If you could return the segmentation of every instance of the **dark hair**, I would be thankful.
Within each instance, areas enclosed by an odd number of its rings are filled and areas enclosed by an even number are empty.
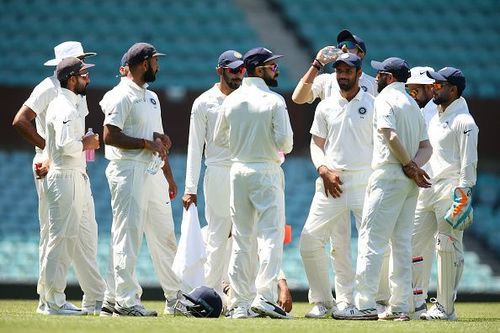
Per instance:
[[[395,79],[399,82],[401,82],[406,83],[408,78],[411,76],[409,69],[408,71],[401,71],[392,73]]]
[[[60,86],[63,88],[67,88],[68,83],[69,79],[71,76],[63,80],[60,80]]]
[[[249,66],[245,68],[247,69],[247,75],[250,77],[254,77],[258,76],[256,74],[256,68],[258,67],[254,66]]]

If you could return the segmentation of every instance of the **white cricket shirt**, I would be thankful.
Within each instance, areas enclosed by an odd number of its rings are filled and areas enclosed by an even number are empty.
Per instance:
[[[194,101],[191,112],[188,145],[185,187],[185,193],[196,194],[197,190],[201,167],[201,162],[204,145],[205,163],[208,166],[231,166],[230,153],[228,149],[215,145],[213,140],[215,127],[218,115],[222,104],[226,97],[219,88],[219,83],[215,83],[213,87],[202,94]]]
[[[340,89],[336,77],[336,73],[335,72],[331,73],[327,73],[318,75],[314,80],[312,84],[313,99],[308,103],[312,103],[318,97],[322,100],[335,94],[337,94]],[[375,78],[363,72],[359,79],[359,86],[363,91],[368,93],[375,97],[378,94],[377,89],[377,84]]]
[[[130,137],[153,140],[153,132],[163,133],[161,109],[158,97],[155,93],[147,89],[147,83],[142,88],[128,78],[123,78],[117,86],[107,93],[105,98],[100,103],[102,109],[105,114],[104,125],[112,125],[121,129],[124,134]],[[145,162],[147,163],[151,161],[152,155],[151,151],[144,149],[125,149],[112,146],[108,146],[105,151],[105,157],[110,160],[132,160]]]
[[[273,162],[279,164],[278,150],[282,150],[285,153],[289,153],[293,146],[293,134],[285,101],[282,96],[272,91],[260,77],[244,77],[241,87],[226,97],[222,105],[222,109],[218,117],[214,137],[215,144],[229,148],[232,161],[244,163],[249,162]]]
[[[390,128],[394,130],[411,158],[415,156],[421,141],[427,140],[428,137],[424,119],[419,107],[412,97],[407,93],[403,82],[393,82],[384,88],[380,94],[375,98],[374,105],[374,151],[372,163],[372,168],[375,169],[386,164],[401,164],[391,151],[383,135],[379,130],[385,128]]]
[[[46,111],[46,150],[51,163],[50,170],[65,169],[72,169],[85,171],[86,163],[82,140],[85,133],[85,117],[77,108],[77,104],[80,99],[78,95],[69,90],[61,87],[56,98],[51,101]]]
[[[437,105],[433,102],[432,98],[421,110],[423,116],[425,121],[426,127],[427,128],[429,128],[429,124],[431,120],[437,113]]]
[[[443,111],[440,105],[438,108],[439,114],[431,120],[429,128],[429,139],[433,149],[433,153],[428,163],[430,167],[429,174],[434,182],[443,179],[458,179],[460,187],[471,187],[475,185],[476,181],[476,170],[478,158],[477,152],[478,134],[479,130],[473,118],[469,112],[465,98],[461,97],[454,101]]]
[[[311,128],[310,133],[327,140],[324,148],[327,167],[331,169],[338,170],[357,171],[370,169],[373,151],[373,115],[374,97],[360,89],[358,93],[350,102],[340,95],[328,97],[319,103],[316,109],[314,120]]]

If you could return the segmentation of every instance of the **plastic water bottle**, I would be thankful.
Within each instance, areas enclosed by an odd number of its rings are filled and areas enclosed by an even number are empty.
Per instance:
[[[95,150],[93,149],[87,149],[89,150],[85,150],[86,161],[89,162],[94,162],[95,160]],[[88,130],[85,135],[86,136],[94,135],[93,130],[92,128],[88,128]]]
[[[325,59],[330,60],[337,57],[341,54],[344,53],[342,50],[336,47],[332,46],[328,46],[324,48],[321,53],[322,55]]]
[[[146,172],[152,175],[155,175],[164,164],[164,162],[163,160],[158,153],[154,153],[152,158],[146,170]]]

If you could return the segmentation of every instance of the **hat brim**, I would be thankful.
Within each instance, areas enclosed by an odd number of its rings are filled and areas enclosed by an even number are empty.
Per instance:
[[[274,55],[264,61],[263,63],[266,63],[270,61],[275,60],[284,56],[285,55]]]
[[[383,63],[378,61],[372,60],[370,63],[372,68],[373,68],[378,71],[383,71],[384,69]]]
[[[157,52],[153,54],[152,57],[159,56],[166,56],[166,54],[158,52]]]
[[[238,60],[234,61],[224,66],[225,67],[232,68],[230,69],[235,69],[243,65],[245,63],[241,60]]]
[[[46,66],[57,66],[62,59],[59,59],[55,58],[45,62],[43,65]],[[97,53],[93,52],[86,52],[84,53],[76,56],[74,57],[80,58],[80,59],[97,55]]]
[[[95,64],[84,63],[84,66],[79,70],[87,69],[95,66]]]
[[[445,81],[446,83],[447,79],[445,77],[437,72],[431,71],[427,71],[426,73],[428,77],[433,79],[437,81]]]
[[[357,64],[353,62],[348,60],[349,59],[341,59],[337,58],[337,59],[333,64],[332,66],[334,67],[339,63],[344,63],[349,66],[352,67],[357,68],[361,67],[361,63]]]
[[[406,84],[412,84],[425,85],[432,84],[436,81],[434,79],[427,77],[419,77],[412,79],[412,77],[411,77],[407,80]]]
[[[341,43],[343,41],[348,40],[352,40],[356,42],[356,40],[353,34],[348,30],[342,30],[337,36],[337,43]]]

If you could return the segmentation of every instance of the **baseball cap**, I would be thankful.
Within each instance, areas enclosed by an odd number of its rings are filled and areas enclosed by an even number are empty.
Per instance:
[[[444,67],[437,72],[433,71],[428,71],[427,74],[429,77],[437,81],[444,81],[456,86],[461,93],[465,89],[466,85],[466,80],[461,70],[453,67]]]
[[[86,64],[81,60],[75,57],[68,57],[61,60],[58,64],[56,68],[56,75],[58,80],[61,81],[68,79],[70,76],[78,74],[82,70],[95,66],[94,64]]]
[[[367,51],[366,46],[364,40],[357,36],[353,34],[348,30],[342,30],[337,36],[337,44],[339,44],[344,41],[349,41],[347,40],[353,41],[360,47],[362,51],[366,54]]]
[[[431,84],[435,81],[427,76],[427,71],[432,72],[435,70],[431,67],[425,66],[418,66],[411,68],[410,72],[411,76],[407,80],[406,84]]]
[[[61,43],[54,47],[55,58],[47,61],[43,64],[46,66],[56,66],[63,59],[69,57],[75,57],[80,58],[94,56],[97,54],[94,52],[84,52],[83,48],[81,43],[76,41],[67,41],[62,43]]]
[[[201,286],[194,289],[189,293],[182,293],[185,298],[192,302],[196,306],[192,307],[187,306],[187,310],[190,311],[193,316],[198,317],[206,317],[215,318],[219,317],[222,311],[223,307],[221,298],[215,290],[211,288],[205,286]]]
[[[155,56],[165,56],[165,54],[157,52],[154,46],[148,43],[140,42],[132,45],[127,52],[127,61],[128,65],[134,65],[138,64],[147,59],[151,58]]]
[[[233,50],[227,50],[220,55],[218,59],[218,67],[227,67],[233,69],[237,68],[243,65],[242,54],[237,51]]]
[[[381,62],[373,60],[371,62],[371,66],[378,71],[383,71],[391,73],[397,76],[404,76],[406,73],[406,80],[410,75],[410,69],[408,63],[404,60],[400,58],[396,57],[390,57]]]
[[[343,53],[337,57],[336,61],[333,63],[333,67],[334,67],[339,63],[341,62],[346,64],[351,67],[361,68],[361,60],[357,55],[347,52],[349,53]]]
[[[262,65],[267,62],[283,57],[283,55],[274,55],[269,49],[262,47],[258,47],[250,50],[246,52],[243,58],[244,64],[247,69],[251,68],[252,69],[258,66]]]

